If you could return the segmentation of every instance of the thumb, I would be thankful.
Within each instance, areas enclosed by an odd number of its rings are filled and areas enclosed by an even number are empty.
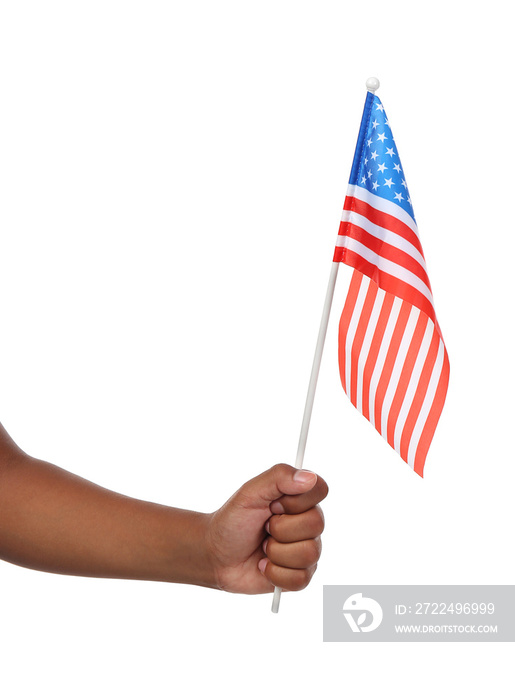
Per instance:
[[[269,504],[285,495],[296,495],[304,493],[312,489],[317,481],[317,475],[313,472],[306,470],[299,470],[287,464],[278,464],[252,479],[241,487],[240,496],[244,499],[247,506],[252,507],[269,507]]]

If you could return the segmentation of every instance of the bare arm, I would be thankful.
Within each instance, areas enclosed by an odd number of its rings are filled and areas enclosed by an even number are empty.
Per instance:
[[[299,471],[288,465],[277,465],[246,483],[218,510],[210,514],[184,510],[134,499],[106,489],[47,462],[29,456],[18,447],[0,423],[0,558],[25,567],[56,573],[98,577],[150,580],[194,584],[245,593],[268,593],[276,585],[288,590],[298,590],[306,586],[315,571],[320,552],[320,535],[323,529],[323,517],[318,503],[328,494],[325,482],[313,472]]]
[[[211,586],[215,584],[213,569],[206,547],[206,527],[209,515],[168,507],[127,497],[103,488],[52,464],[29,456],[20,449],[0,424],[0,558],[19,565],[49,572],[99,577],[169,581]]]

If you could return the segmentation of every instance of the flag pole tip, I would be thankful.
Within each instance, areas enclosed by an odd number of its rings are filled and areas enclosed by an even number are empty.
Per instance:
[[[367,79],[366,84],[367,90],[373,93],[380,87],[380,81],[375,77],[371,77]]]

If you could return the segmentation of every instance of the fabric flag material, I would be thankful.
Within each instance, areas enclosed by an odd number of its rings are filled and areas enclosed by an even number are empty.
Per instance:
[[[339,362],[342,385],[353,404],[412,468],[422,477],[427,453],[444,404],[449,378],[449,360],[435,312],[431,288],[404,173],[390,126],[380,99],[368,91],[333,260],[355,268],[339,326]]]

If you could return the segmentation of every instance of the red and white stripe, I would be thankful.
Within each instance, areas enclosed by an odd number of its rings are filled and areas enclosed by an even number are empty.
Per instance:
[[[348,264],[355,268],[340,323],[339,342],[339,361],[342,384],[352,402],[411,467],[422,476],[426,456],[445,400],[449,374],[448,356],[436,319],[427,271],[414,220],[401,208],[356,186],[350,186],[343,213],[334,260]]]

